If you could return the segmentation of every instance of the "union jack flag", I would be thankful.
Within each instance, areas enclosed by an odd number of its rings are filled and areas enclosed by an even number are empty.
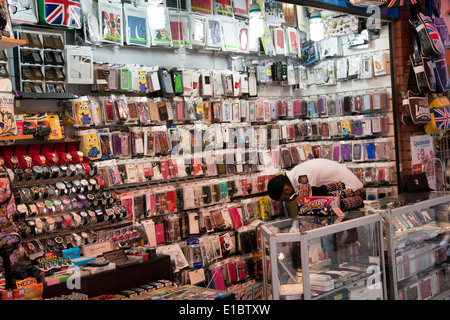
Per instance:
[[[434,115],[437,129],[440,131],[444,131],[450,129],[450,107],[445,107],[443,108],[439,108],[434,110]]]
[[[433,42],[435,46],[437,51],[439,51],[443,56],[445,53],[445,49],[441,38],[439,32],[436,27],[434,23],[432,22],[430,18],[427,17],[424,22],[428,33]]]
[[[114,185],[121,184],[122,182],[121,176],[118,167],[113,165],[113,166],[110,167],[110,170],[113,182]]]
[[[415,0],[405,0],[407,1],[401,0],[391,0],[387,5],[388,8],[397,7],[405,6],[408,5],[415,4],[418,2]]]
[[[81,16],[81,7],[80,0],[45,0],[44,13],[46,23],[53,25],[58,25],[80,29],[82,25]]]

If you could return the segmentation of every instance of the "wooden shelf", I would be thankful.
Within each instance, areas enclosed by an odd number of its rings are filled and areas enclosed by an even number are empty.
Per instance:
[[[3,50],[12,48],[27,44],[26,43],[26,40],[19,39],[15,39],[3,38],[0,41],[0,50]]]
[[[6,136],[0,137],[0,141],[6,141],[19,140],[32,139],[35,137],[32,135],[20,135],[18,136]]]

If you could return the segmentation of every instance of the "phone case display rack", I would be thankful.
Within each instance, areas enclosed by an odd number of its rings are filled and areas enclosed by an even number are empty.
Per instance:
[[[450,295],[450,284],[449,249],[450,217],[448,211],[450,196],[447,192],[430,192],[430,193],[410,195],[402,194],[397,198],[385,199],[381,200],[378,208],[368,208],[369,213],[381,214],[383,218],[385,245],[387,255],[388,283],[390,299],[401,300],[434,300],[447,299]]]
[[[269,299],[280,300],[383,300],[387,298],[385,275],[381,219],[381,215],[368,215],[363,212],[352,212],[344,217],[333,217],[303,216],[293,219],[265,223],[261,228],[263,247],[264,285],[264,296]]]

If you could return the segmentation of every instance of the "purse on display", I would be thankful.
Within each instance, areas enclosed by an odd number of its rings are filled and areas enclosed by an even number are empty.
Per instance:
[[[426,133],[437,133],[444,132],[450,129],[450,125],[448,120],[450,112],[450,102],[447,96],[440,97],[433,97],[429,102],[429,108],[431,116],[431,120],[429,124],[425,124],[424,128]]]
[[[410,20],[415,32],[417,32],[419,39],[420,51],[424,57],[425,56],[432,58],[436,58],[440,56],[445,54],[445,49],[441,38],[438,30],[430,17],[423,14],[419,12],[415,18]]]
[[[403,100],[402,121],[405,125],[410,125],[415,124],[420,125],[427,124],[431,122],[431,118],[430,109],[428,105],[428,100],[426,96],[422,93],[417,94],[409,90],[408,89],[407,97]]]
[[[436,91],[436,79],[435,75],[433,59],[429,57],[422,54],[419,49],[420,42],[419,41],[417,32],[414,31],[414,53],[410,55],[410,59],[418,89],[421,93],[434,92]]]
[[[436,83],[436,93],[444,93],[449,91],[450,89],[450,80],[448,68],[445,56],[441,56],[439,57],[434,59],[433,62],[434,71]]]
[[[448,27],[446,23],[444,18],[440,16],[435,3],[435,0],[428,0],[426,1],[427,7],[427,11],[429,15],[432,19],[440,36],[442,41],[445,48],[446,49],[450,49],[450,37]],[[435,16],[433,19],[433,15]]]

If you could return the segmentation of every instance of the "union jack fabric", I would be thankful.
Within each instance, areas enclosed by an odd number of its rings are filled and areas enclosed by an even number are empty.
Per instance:
[[[439,108],[434,110],[434,115],[436,126],[439,131],[443,131],[448,130],[450,129],[450,107],[446,107],[442,108]]]
[[[417,2],[417,0],[390,0],[388,4],[387,3],[387,8],[396,8],[409,5],[416,4]]]
[[[432,22],[430,18],[426,17],[424,20],[425,25],[428,33],[435,46],[437,51],[440,52],[443,56],[445,53],[445,49],[441,38],[439,32],[436,27],[434,23]]]
[[[80,0],[40,0],[40,5],[39,9],[41,10],[40,14],[46,24],[52,25],[63,26],[78,29],[82,28],[82,16]]]

